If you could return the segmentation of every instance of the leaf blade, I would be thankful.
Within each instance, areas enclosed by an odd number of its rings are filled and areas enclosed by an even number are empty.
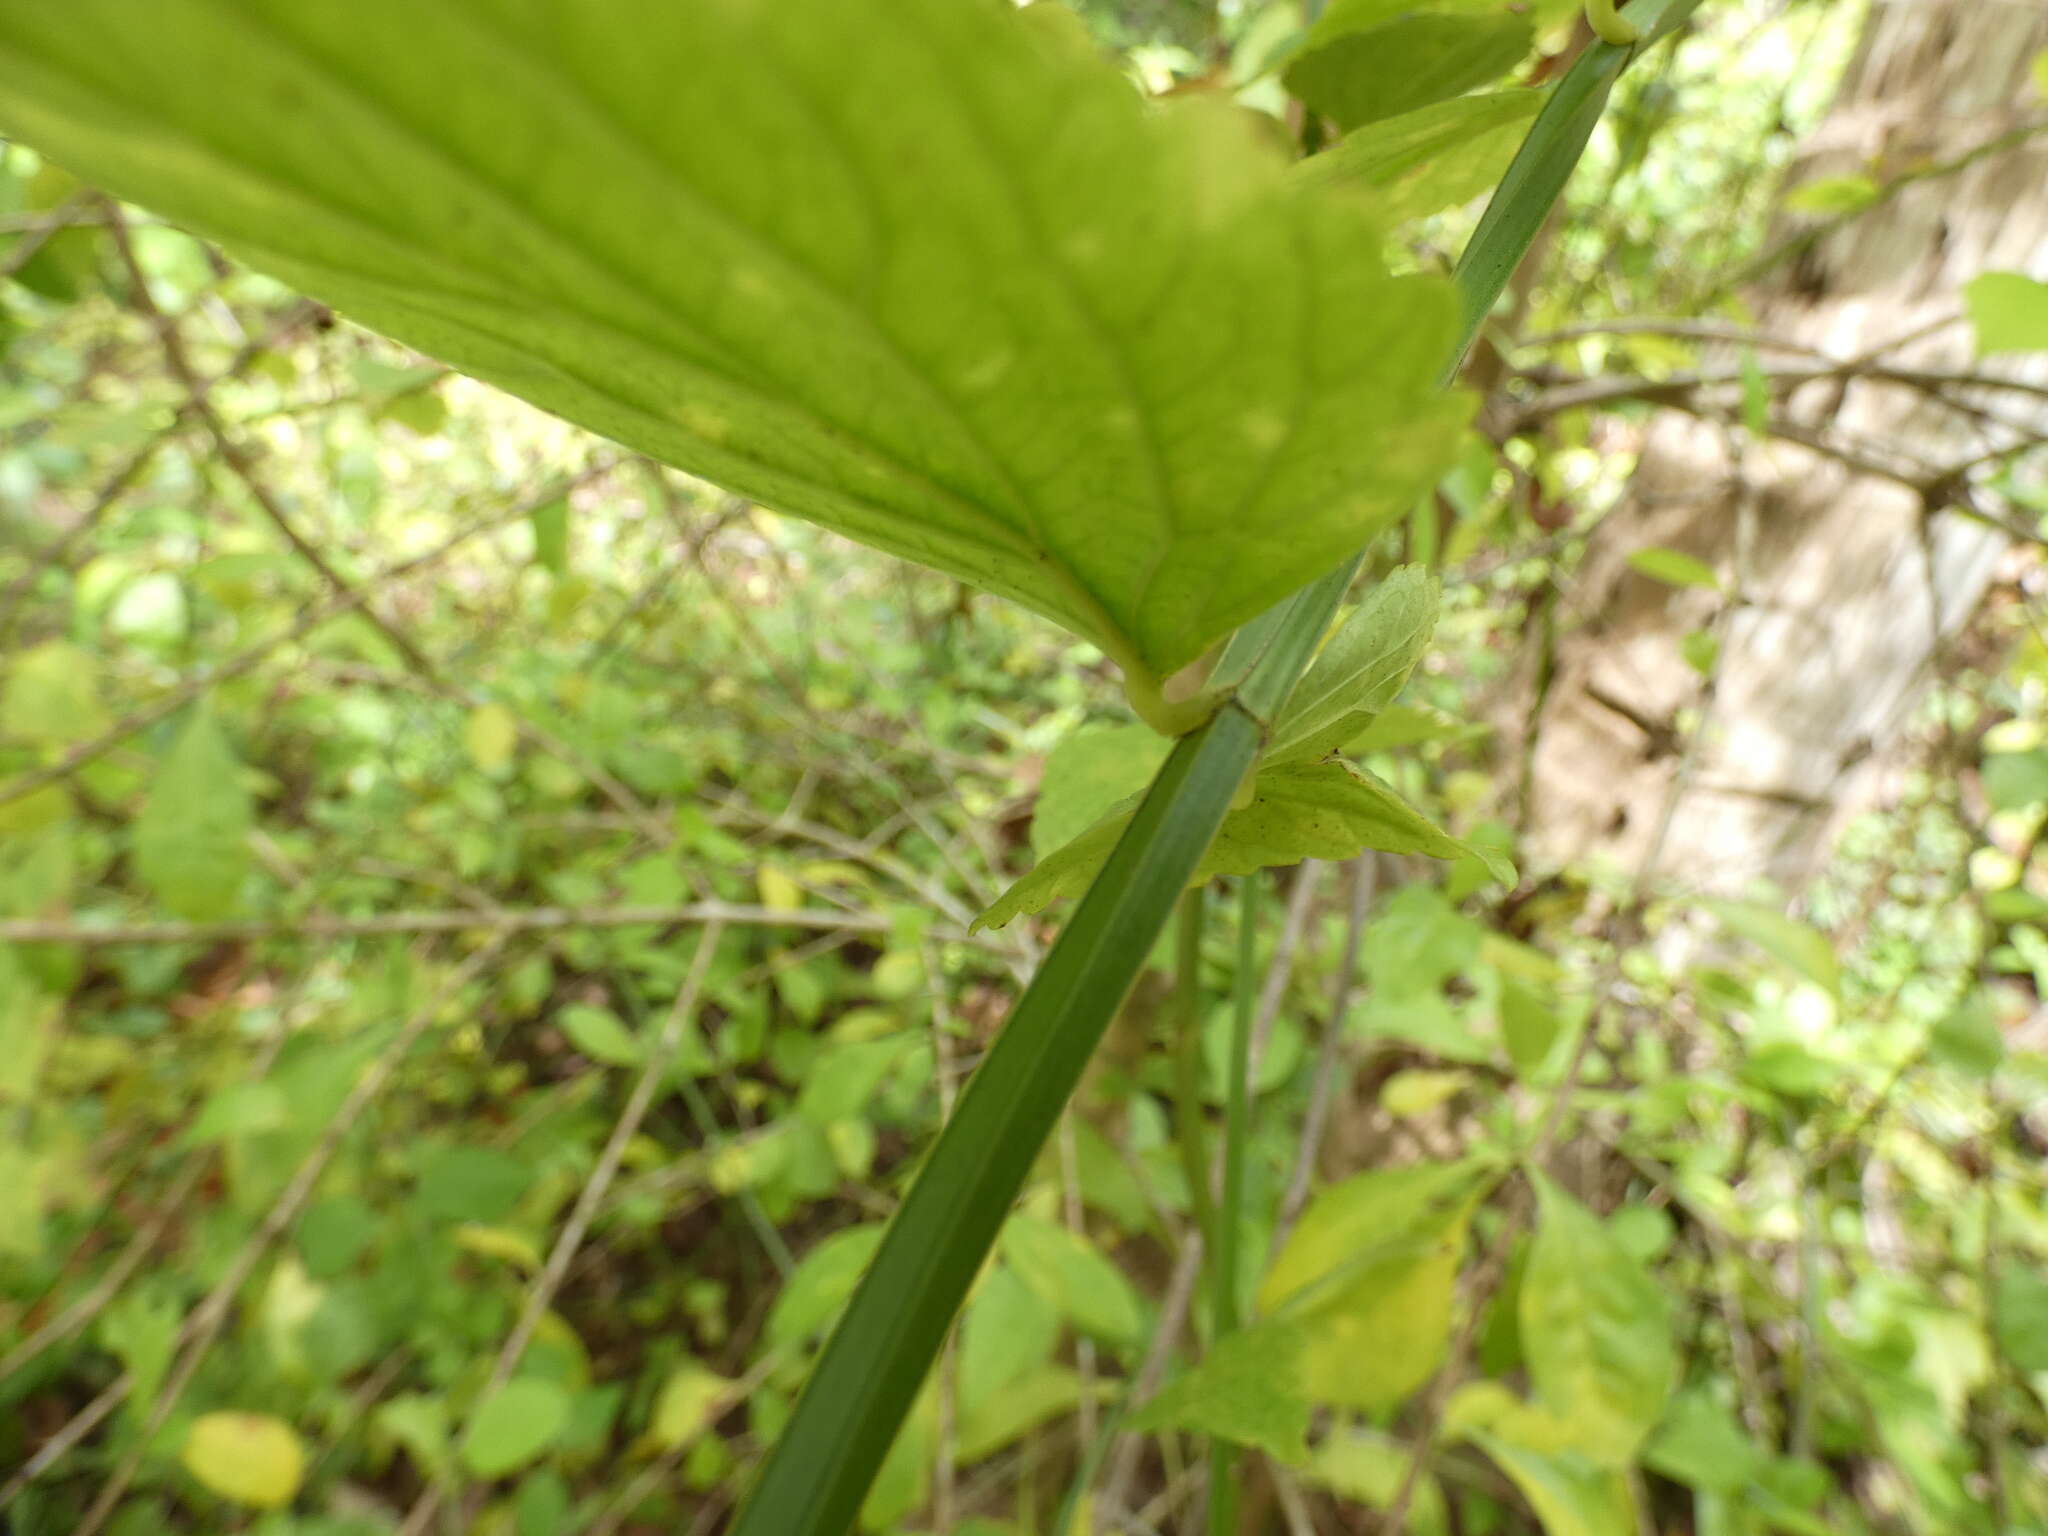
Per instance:
[[[1152,109],[1053,17],[943,0],[714,0],[663,9],[603,0],[563,10],[482,0],[420,8],[387,0],[331,11],[270,0],[228,11],[209,0],[165,0],[142,21],[120,0],[80,0],[58,24],[29,0],[0,4],[0,115],[8,130],[113,190],[191,225],[356,319],[606,435],[748,496],[1024,602],[1156,678],[1330,566],[1406,507],[1468,411],[1434,386],[1455,310],[1446,284],[1387,273],[1369,212],[1293,186],[1280,159],[1220,103]]]

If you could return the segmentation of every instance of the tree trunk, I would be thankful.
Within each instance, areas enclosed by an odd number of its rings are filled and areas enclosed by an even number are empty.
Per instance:
[[[1791,387],[1774,402],[1772,440],[1757,443],[1740,426],[1740,387],[1705,392],[1653,422],[1627,498],[1598,528],[1565,604],[1553,678],[1533,729],[1524,846],[1539,866],[1604,855],[1645,879],[1689,889],[1738,890],[1761,876],[1796,891],[1824,857],[1839,819],[1867,801],[1945,642],[1976,608],[2010,540],[1964,511],[1940,472],[2021,437],[2048,435],[2048,398],[1965,389],[1942,397],[1853,371]],[[1877,0],[1834,107],[1804,148],[1788,184],[1867,171],[1882,183],[1933,171],[1995,144],[1958,170],[1918,176],[1863,216],[1818,231],[1747,294],[1761,335],[1826,354],[1931,371],[1973,370],[1971,328],[1958,320],[1962,284],[1985,269],[2048,275],[2048,138],[2019,131],[2042,114],[2028,62],[2048,44],[2048,7],[2031,0]],[[1717,568],[1726,593],[1658,584],[1625,563],[1643,546],[1676,548]],[[1704,629],[1720,640],[1710,684],[1681,655],[1681,640]],[[1978,513],[2010,511],[1979,483],[1966,497]],[[2041,381],[2038,356],[1995,371]],[[1801,360],[1790,350],[1758,354],[1767,367]],[[1790,218],[1778,238],[1801,238]]]

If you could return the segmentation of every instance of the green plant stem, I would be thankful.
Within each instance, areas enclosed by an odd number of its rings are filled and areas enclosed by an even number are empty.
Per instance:
[[[1362,560],[1362,552],[1240,630],[1227,645],[1208,685],[1222,705],[1170,753],[1113,854],[1053,946],[936,1144],[821,1356],[729,1536],[838,1536],[848,1529],[1013,1201],[1092,1052],[1169,918]],[[1464,316],[1444,371],[1450,377],[1571,173],[1615,78],[1635,50],[1597,43],[1583,53],[1545,103],[1456,269]],[[1630,15],[1648,42],[1673,30],[1701,0],[1637,0]]]
[[[1259,877],[1245,876],[1240,886],[1239,949],[1234,986],[1232,1027],[1227,1067],[1225,1132],[1220,1203],[1215,1222],[1212,1276],[1212,1345],[1238,1330],[1241,1322],[1238,1297],[1239,1245],[1243,1219],[1245,1165],[1249,1132],[1249,1077],[1259,978],[1256,966]],[[1236,1446],[1212,1439],[1209,1456],[1209,1536],[1232,1536],[1237,1524]]]
[[[1204,854],[1280,708],[1327,626],[1356,567],[1355,560],[1288,600],[1237,673],[1242,679],[1214,717],[1174,748],[1110,859],[1052,948],[960,1101],[822,1355],[730,1536],[833,1536],[850,1529],[866,1491],[1046,1137]]]
[[[1179,1036],[1176,1046],[1176,1129],[1183,1170],[1189,1186],[1189,1207],[1197,1230],[1213,1248],[1215,1230],[1203,1120],[1204,1061],[1200,977],[1201,946],[1206,910],[1206,891],[1198,885],[1185,892],[1180,900],[1174,1013]]]

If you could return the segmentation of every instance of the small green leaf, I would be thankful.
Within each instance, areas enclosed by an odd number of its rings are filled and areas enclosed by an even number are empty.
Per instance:
[[[196,1479],[217,1496],[254,1508],[279,1508],[291,1502],[304,1478],[305,1456],[302,1442],[288,1423],[272,1415],[222,1411],[204,1414],[193,1422],[179,1458]]]
[[[1143,790],[1163,760],[1171,744],[1146,725],[1085,726],[1064,737],[1048,754],[1032,820],[1030,836],[1034,856],[1043,858],[1078,837],[1119,803]]]
[[[215,1142],[236,1140],[283,1128],[291,1123],[291,1107],[283,1090],[274,1082],[239,1080],[216,1090],[184,1132],[184,1140],[194,1146]]]
[[[1599,1220],[1540,1172],[1531,1172],[1539,1204],[1539,1222],[1519,1291],[1520,1328],[1531,1380],[1543,1406],[1571,1426],[1574,1447],[1602,1466],[1625,1467],[1661,1414],[1677,1373],[1669,1301],[1663,1291]]]
[[[514,1502],[514,1536],[555,1536],[576,1527],[572,1518],[573,1498],[566,1480],[551,1468],[541,1468],[523,1479]],[[323,1533],[306,1533],[306,1536],[328,1536]]]
[[[1519,89],[1453,98],[1361,126],[1325,150],[1298,163],[1293,173],[1298,181],[1362,192],[1387,224],[1397,225],[1466,204],[1490,190],[1500,179],[1544,97],[1541,91]]]
[[[1310,1341],[1307,1327],[1290,1321],[1255,1325],[1219,1340],[1196,1367],[1173,1380],[1132,1416],[1129,1427],[1138,1431],[1179,1428],[1258,1449],[1286,1464],[1304,1460],[1312,1407],[1301,1378]]]
[[[532,1462],[553,1444],[569,1419],[570,1395],[557,1383],[534,1377],[520,1377],[481,1401],[473,1411],[458,1450],[462,1464],[474,1477],[497,1479]]]
[[[971,1404],[986,1395],[998,1393],[1008,1384],[1048,1361],[1060,1334],[1060,1316],[1053,1306],[1017,1277],[1007,1264],[997,1264],[988,1271],[967,1307],[961,1330],[959,1387],[962,1403]]]
[[[1106,1343],[1129,1346],[1143,1341],[1144,1307],[1126,1276],[1083,1237],[1054,1222],[1020,1213],[1005,1223],[1000,1241],[1001,1251],[1024,1284],[1068,1319],[1078,1330]]]
[[[1310,858],[1339,861],[1368,849],[1449,859],[1476,856],[1497,881],[1513,884],[1513,867],[1494,849],[1470,845],[1445,833],[1372,773],[1339,759],[1326,760],[1277,765],[1258,774],[1250,804],[1231,812],[1202,860],[1193,885],[1221,875],[1241,875]],[[1039,864],[976,919],[975,927],[1000,927],[1018,915],[1039,912],[1053,901],[1083,892],[1104,864],[1130,818],[1130,807],[1117,812]]]
[[[528,516],[533,540],[533,561],[556,576],[566,574],[568,567],[568,523],[569,509],[567,497],[557,497],[534,508]]]
[[[1337,627],[1296,688],[1273,731],[1264,760],[1265,767],[1324,757],[1358,734],[1397,697],[1427,646],[1437,618],[1438,596],[1435,580],[1419,565],[1396,569]]]
[[[914,1043],[909,1035],[898,1033],[876,1039],[834,1042],[820,1050],[807,1072],[796,1110],[805,1118],[823,1126],[866,1111],[889,1073],[901,1064]]]
[[[0,1256],[23,1260],[40,1259],[44,1244],[43,1221],[49,1181],[47,1164],[21,1145],[0,1141]]]
[[[878,1222],[848,1228],[825,1239],[803,1257],[778,1296],[768,1319],[767,1334],[770,1343],[780,1345],[803,1341],[829,1324],[849,1297],[881,1239],[883,1228]]]
[[[1720,578],[1711,566],[1679,551],[1660,547],[1644,547],[1628,555],[1627,564],[1641,574],[1668,585],[1701,587],[1712,589],[1720,587]]]
[[[2022,751],[1989,753],[1981,760],[1980,775],[1986,796],[1996,811],[2018,810],[2048,802],[2048,750],[2034,748]]]
[[[4,690],[0,688],[0,735],[39,745],[63,746],[93,738],[108,728],[109,720],[100,698],[97,661],[88,653],[63,641],[49,641],[20,653],[6,671]]]
[[[152,1399],[170,1367],[184,1313],[171,1295],[142,1286],[129,1289],[101,1315],[98,1330],[100,1343],[119,1360],[132,1378],[130,1403],[146,1403]]]
[[[1769,385],[1754,348],[1746,346],[1741,350],[1740,363],[1743,424],[1753,437],[1764,439],[1768,431],[1771,399]]]
[[[2001,1356],[2017,1369],[2030,1374],[2048,1372],[2048,1278],[2031,1262],[2006,1261],[1998,1267],[1993,1300],[1994,1333]]]
[[[658,1394],[646,1434],[647,1442],[656,1449],[673,1450],[683,1446],[707,1428],[716,1410],[726,1401],[734,1383],[692,1360],[672,1371]]]
[[[1502,976],[1498,1009],[1501,1039],[1518,1076],[1526,1082],[1535,1080],[1548,1061],[1551,1052],[1563,1029],[1563,1022],[1558,1012],[1535,988],[1512,976]]]
[[[964,1465],[983,1460],[1044,1425],[1071,1412],[1090,1393],[1100,1397],[1111,1385],[1105,1382],[1085,1383],[1079,1373],[1068,1367],[1048,1364],[1034,1369],[1014,1381],[1001,1392],[961,1401],[956,1452]]]
[[[1370,0],[1358,5],[1333,4],[1306,37],[1282,77],[1288,90],[1314,111],[1347,129],[1419,109],[1496,80],[1526,56],[1533,40],[1529,22],[1521,16],[1499,11],[1456,15],[1433,12],[1404,12],[1406,8]]]
[[[543,1259],[539,1249],[531,1237],[514,1229],[471,1222],[455,1228],[454,1239],[459,1249],[513,1264],[530,1273],[536,1272],[542,1267]]]
[[[425,1474],[439,1477],[450,1467],[453,1454],[448,1408],[443,1397],[409,1393],[391,1399],[378,1407],[373,1417],[377,1428],[397,1442]]]
[[[1306,1481],[1326,1488],[1343,1498],[1375,1510],[1390,1508],[1407,1478],[1414,1451],[1409,1445],[1365,1429],[1339,1429],[1318,1444],[1307,1463],[1297,1470]],[[1425,1473],[1416,1480],[1410,1498],[1407,1526],[1410,1536],[1443,1536],[1448,1528],[1447,1512],[1440,1484],[1435,1476]]]
[[[421,1170],[415,1200],[416,1207],[424,1216],[448,1222],[494,1223],[510,1213],[532,1183],[535,1170],[511,1156],[485,1147],[462,1144],[433,1155]]]
[[[1982,990],[1975,990],[1933,1025],[1928,1038],[1928,1055],[1932,1061],[1980,1080],[1990,1077],[2004,1057],[2005,1045],[1990,998]]]
[[[579,1053],[593,1061],[612,1066],[638,1066],[647,1055],[642,1043],[611,1010],[587,1004],[572,1004],[563,1008],[555,1020],[562,1033]]]
[[[1765,905],[1710,900],[1704,906],[1730,931],[1754,944],[1798,973],[1833,994],[1840,990],[1840,965],[1831,942],[1816,929]]]
[[[1718,664],[1721,648],[1719,639],[1710,629],[1694,629],[1681,636],[1678,645],[1681,659],[1698,674],[1710,678]]]
[[[1736,1493],[1756,1476],[1768,1458],[1741,1430],[1730,1411],[1705,1390],[1693,1389],[1674,1397],[1656,1431],[1642,1450],[1643,1463],[1654,1471],[1703,1491],[1728,1494]]]
[[[1472,1076],[1464,1071],[1436,1069],[1411,1069],[1395,1073],[1381,1088],[1380,1104],[1390,1114],[1403,1119],[1419,1116],[1439,1107],[1470,1085]]]
[[[1868,175],[1854,173],[1819,178],[1801,185],[1784,198],[1785,206],[1792,211],[1831,216],[1844,216],[1857,213],[1874,205],[1882,195],[1882,186]]]
[[[208,711],[196,709],[159,766],[131,835],[136,874],[152,890],[164,907],[179,917],[201,921],[222,918],[233,912],[250,866],[248,840],[253,824],[252,804],[241,778],[241,767]]]
[[[1974,278],[1964,286],[1965,304],[1976,332],[1978,356],[2048,349],[2048,284],[2016,272],[1988,272]]]

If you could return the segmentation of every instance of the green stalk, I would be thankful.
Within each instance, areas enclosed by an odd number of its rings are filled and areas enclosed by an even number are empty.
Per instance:
[[[1360,564],[1361,555],[1294,595],[1232,637],[1211,679],[1223,702],[1208,722],[1181,739],[1162,767],[1128,829],[1044,961],[937,1142],[821,1356],[729,1536],[840,1536],[852,1526],[863,1499],[1048,1133],[1188,883]],[[1584,53],[1546,103],[1462,258],[1456,275],[1465,318],[1445,368],[1449,378],[1571,172],[1614,79],[1634,51],[1596,43]],[[1669,32],[1700,0],[1638,0],[1629,13],[1648,40]]]
[[[1212,1277],[1212,1347],[1240,1327],[1238,1288],[1239,1250],[1243,1216],[1245,1164],[1249,1132],[1249,1082],[1252,1038],[1258,993],[1256,963],[1258,876],[1246,876],[1240,887],[1239,944],[1227,1075],[1224,1153],[1220,1204],[1216,1219]],[[1209,1536],[1233,1536],[1237,1523],[1236,1447],[1226,1441],[1212,1439],[1209,1456]]]
[[[1189,1184],[1190,1213],[1213,1254],[1214,1222],[1203,1120],[1203,1041],[1200,978],[1201,945],[1206,911],[1206,891],[1197,885],[1184,893],[1180,901],[1174,1010],[1179,1036],[1176,1045],[1176,1131],[1184,1174]]]
[[[1176,745],[1109,860],[1058,938],[982,1066],[971,1080],[834,1332],[730,1536],[836,1536],[847,1530],[1009,1209],[1104,1030],[1132,984],[1257,755],[1267,730],[1333,615],[1355,567],[1353,561],[1289,600],[1241,685],[1209,722]]]

